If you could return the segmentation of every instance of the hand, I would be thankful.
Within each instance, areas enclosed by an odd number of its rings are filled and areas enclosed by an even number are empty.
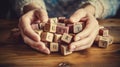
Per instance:
[[[22,37],[23,37],[24,42],[33,48],[44,53],[49,54],[50,54],[50,52],[48,48],[46,47],[44,43],[40,41],[40,36],[37,35],[33,30],[31,26],[31,25],[37,23],[35,22],[39,23],[44,22],[44,23],[48,21],[48,16],[46,10],[42,9],[36,9],[32,10],[28,12],[21,17],[19,21],[19,25],[18,25],[20,29]]]
[[[94,41],[99,29],[98,21],[96,19],[93,15],[89,13],[84,9],[80,9],[78,10],[71,16],[69,20],[74,23],[74,22],[78,22],[82,20],[83,21],[84,20],[86,24],[86,25],[82,32],[81,32],[77,34],[76,35],[74,39],[75,42],[72,42],[70,45],[70,50],[73,51],[84,50],[82,49],[90,48]]]

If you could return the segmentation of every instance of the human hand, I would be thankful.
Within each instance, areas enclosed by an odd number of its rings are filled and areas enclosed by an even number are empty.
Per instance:
[[[48,54],[50,54],[50,53],[49,49],[44,45],[46,44],[40,41],[40,36],[36,34],[33,30],[31,26],[32,24],[36,24],[36,22],[39,23],[44,22],[42,23],[46,23],[48,20],[48,16],[46,10],[42,9],[36,9],[32,10],[28,12],[21,17],[19,21],[19,25],[18,25],[20,29],[22,37],[23,37],[24,42],[33,48],[41,52]]]
[[[81,32],[75,35],[77,36],[74,37],[74,41],[76,42],[72,42],[70,45],[70,50],[73,51],[84,50],[82,49],[90,48],[94,41],[97,34],[98,34],[99,26],[98,22],[94,16],[86,11],[85,9],[80,9],[78,10],[71,16],[69,20],[70,20],[70,22],[74,23],[75,22],[84,21],[86,25],[82,32]]]

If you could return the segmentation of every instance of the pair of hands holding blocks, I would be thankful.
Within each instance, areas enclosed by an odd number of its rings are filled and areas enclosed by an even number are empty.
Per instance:
[[[48,23],[41,23],[32,25],[32,28],[34,28],[36,33],[39,35],[42,42],[46,43],[47,47],[49,48],[51,52],[56,52],[60,51],[63,55],[67,55],[72,53],[73,52],[69,50],[69,44],[73,41],[75,40],[73,39],[75,35],[76,34],[82,31],[83,27],[82,23],[80,22],[72,24],[66,22],[70,22],[65,20],[67,19],[64,17],[60,17],[58,18],[50,18]]]
[[[69,48],[71,42],[74,42],[74,39],[75,35],[83,30],[85,26],[86,25],[81,22],[75,23],[67,23],[70,21],[66,21],[65,17],[60,17],[58,18],[51,18],[48,23],[43,23],[33,24],[31,25],[34,30],[37,34],[38,35],[39,35],[41,41],[45,43],[48,48],[49,48],[51,52],[58,52],[60,51],[63,55],[67,55],[72,53],[73,52],[69,50],[70,46]],[[109,31],[108,29],[103,27],[104,26],[99,26],[99,32],[95,40],[95,41],[98,45],[100,47],[104,48],[108,47],[108,45],[113,43],[113,38],[109,35]],[[16,36],[20,35],[20,31],[17,27],[17,29],[13,29],[12,32],[12,38],[17,39],[18,37]]]
[[[85,25],[86,24],[81,23],[83,22],[73,23],[67,23],[70,21],[66,21],[65,17],[61,17],[57,18],[50,18],[50,19],[48,23],[43,23],[45,24],[41,23],[34,25],[31,26],[35,29],[36,26],[36,28],[35,32],[40,36],[41,40],[41,41],[45,42],[47,46],[50,50],[52,52],[56,52],[60,51],[62,53],[60,54],[66,55],[70,54],[73,52],[69,50],[70,46],[69,48],[70,45],[69,44],[74,41],[74,36],[78,33],[80,33],[83,29]],[[108,45],[113,43],[113,38],[109,35],[109,31],[108,29],[103,27],[104,26],[100,26],[99,33],[95,40],[97,43],[99,47],[101,47],[106,48]]]

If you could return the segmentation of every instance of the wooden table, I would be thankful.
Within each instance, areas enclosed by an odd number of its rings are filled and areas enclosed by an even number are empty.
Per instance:
[[[120,20],[118,19],[110,19],[106,20],[100,20],[101,24],[107,27],[112,31],[110,32],[114,31],[114,33],[109,33],[116,38],[114,42],[118,44],[113,44],[109,46],[109,47],[105,49],[103,48],[99,48],[94,44],[91,48],[81,51],[75,52],[70,55],[66,56],[62,56],[61,54],[57,53],[53,53],[49,55],[46,55],[36,51],[31,48],[23,43],[13,41],[8,39],[10,33],[10,29],[14,28],[17,23],[17,22],[14,21],[0,20],[0,52],[0,67],[59,67],[59,65],[63,63],[67,65],[63,67],[120,67],[120,44],[117,43],[120,43],[120,32],[119,34],[120,28]],[[108,24],[110,25],[107,25]]]

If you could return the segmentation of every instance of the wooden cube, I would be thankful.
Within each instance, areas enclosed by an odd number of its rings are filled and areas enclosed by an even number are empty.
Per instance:
[[[53,52],[58,52],[59,50],[59,44],[54,42],[51,42],[50,45],[50,51]]]
[[[65,26],[65,23],[57,23],[57,26]]]
[[[109,39],[110,38],[106,37],[101,36],[99,40],[98,46],[103,48],[107,48],[109,44]]]
[[[77,33],[81,32],[83,28],[81,23],[79,21],[78,23],[74,23],[73,29],[73,33]]]
[[[109,30],[106,28],[101,28],[99,31],[99,35],[104,36],[109,36]]]
[[[56,26],[58,25],[51,23],[46,23],[44,29],[44,31],[49,32],[55,33],[56,31]]]
[[[41,40],[47,42],[52,42],[53,40],[54,35],[51,33],[47,32],[43,32],[41,35]]]
[[[58,43],[59,42],[60,42],[62,35],[60,34],[55,34],[54,37],[54,42]]]
[[[57,25],[58,21],[59,20],[55,17],[56,18],[51,18],[49,19],[49,23],[51,23]]]
[[[99,29],[103,29],[105,27],[100,25],[99,28]]]
[[[64,23],[64,20],[67,18],[65,17],[58,17],[58,21]]]
[[[73,28],[74,24],[67,24],[67,27],[69,27],[69,33],[73,33]]]
[[[34,30],[40,37],[41,35],[43,31],[44,30]]]
[[[61,26],[57,26],[56,29],[56,33],[58,34],[69,33],[69,27]]]
[[[109,35],[108,38],[109,36],[109,44],[112,44],[114,42],[114,38],[113,37]]]
[[[63,55],[67,55],[72,54],[72,51],[70,51],[68,46],[64,45],[60,45],[61,54]]]
[[[66,33],[65,32],[61,38],[62,41],[69,44],[71,42],[72,38],[72,36]]]

